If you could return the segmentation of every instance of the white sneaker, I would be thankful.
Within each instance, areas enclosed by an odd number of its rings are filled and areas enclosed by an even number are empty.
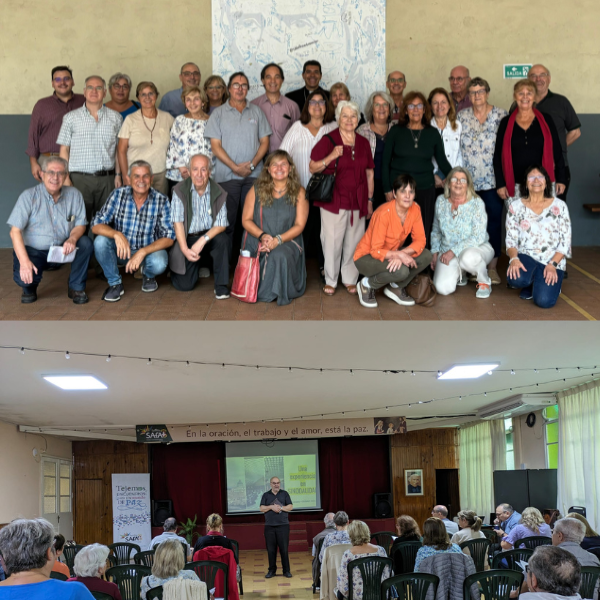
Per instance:
[[[198,277],[201,278],[206,278],[210,277],[210,271],[208,268],[204,267],[203,267],[199,269],[199,272]]]
[[[491,294],[492,291],[491,284],[479,283],[477,285],[476,298],[488,298]]]

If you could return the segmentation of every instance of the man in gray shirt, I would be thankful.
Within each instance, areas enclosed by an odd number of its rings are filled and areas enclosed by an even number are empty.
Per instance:
[[[43,271],[48,269],[51,264],[48,260],[50,247],[62,246],[62,255],[67,256],[75,252],[75,257],[71,264],[71,271],[69,279],[68,294],[75,304],[83,304],[89,302],[85,290],[89,263],[93,250],[93,244],[89,237],[84,235],[87,223],[84,201],[81,193],[75,187],[63,185],[68,176],[67,161],[58,157],[42,157],[40,161],[42,183],[25,191],[20,195],[8,221],[13,248],[13,279],[22,289],[21,302],[27,304],[37,301],[37,288],[42,279]]]

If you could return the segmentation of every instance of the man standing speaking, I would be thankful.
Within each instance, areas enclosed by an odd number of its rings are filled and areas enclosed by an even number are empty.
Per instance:
[[[288,554],[289,534],[289,528],[288,513],[294,509],[290,496],[286,491],[281,489],[281,484],[279,478],[275,476],[270,479],[271,491],[265,492],[261,498],[260,511],[265,514],[265,537],[269,562],[269,568],[265,578],[272,578],[277,572],[277,547],[279,549],[284,577],[292,578]]]

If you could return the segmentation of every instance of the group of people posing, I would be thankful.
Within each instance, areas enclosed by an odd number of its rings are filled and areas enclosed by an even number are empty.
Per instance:
[[[401,306],[415,304],[406,287],[420,272],[432,273],[436,292],[445,296],[475,280],[477,298],[489,298],[493,284],[502,283],[497,267],[502,245],[502,218],[506,208],[506,253],[510,259],[505,282],[545,309],[556,304],[571,249],[571,224],[565,199],[570,178],[566,148],[580,136],[580,124],[568,99],[549,90],[550,71],[537,64],[514,87],[514,104],[510,113],[490,103],[490,85],[461,66],[451,69],[448,89],[437,87],[426,96],[417,90],[405,94],[406,76],[397,70],[389,73],[386,90],[373,91],[361,112],[344,82],[321,88],[321,64],[308,60],[303,69],[304,87],[283,95],[284,72],[278,64],[267,64],[260,73],[265,93],[249,102],[249,80],[243,72],[231,74],[228,83],[215,74],[201,86],[200,69],[192,62],[181,67],[181,88],[166,93],[158,104],[159,92],[152,81],[137,84],[136,101],[130,100],[131,78],[118,72],[107,83],[99,75],[86,78],[83,96],[73,93],[74,80],[70,68],[61,65],[52,70],[53,95],[37,102],[32,115],[28,149],[32,173],[41,184],[22,193],[8,221],[14,249],[14,280],[22,289],[22,303],[35,302],[43,271],[60,262],[72,262],[68,294],[78,305],[88,301],[85,291],[89,263],[109,283],[102,299],[115,303],[125,293],[119,267],[141,279],[144,293],[158,289],[156,277],[170,268],[171,283],[179,291],[190,291],[213,270],[216,299],[230,298],[230,271],[238,251],[260,256],[258,301],[287,303],[305,293],[307,252],[317,258],[325,295],[335,295],[339,282],[366,307],[377,307],[376,289]],[[311,201],[305,192],[312,175],[335,175],[335,184],[328,202]]]

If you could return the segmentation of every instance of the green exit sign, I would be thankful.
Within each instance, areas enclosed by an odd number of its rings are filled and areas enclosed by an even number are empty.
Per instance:
[[[504,79],[520,79],[527,78],[528,73],[532,66],[531,64],[504,64]]]

